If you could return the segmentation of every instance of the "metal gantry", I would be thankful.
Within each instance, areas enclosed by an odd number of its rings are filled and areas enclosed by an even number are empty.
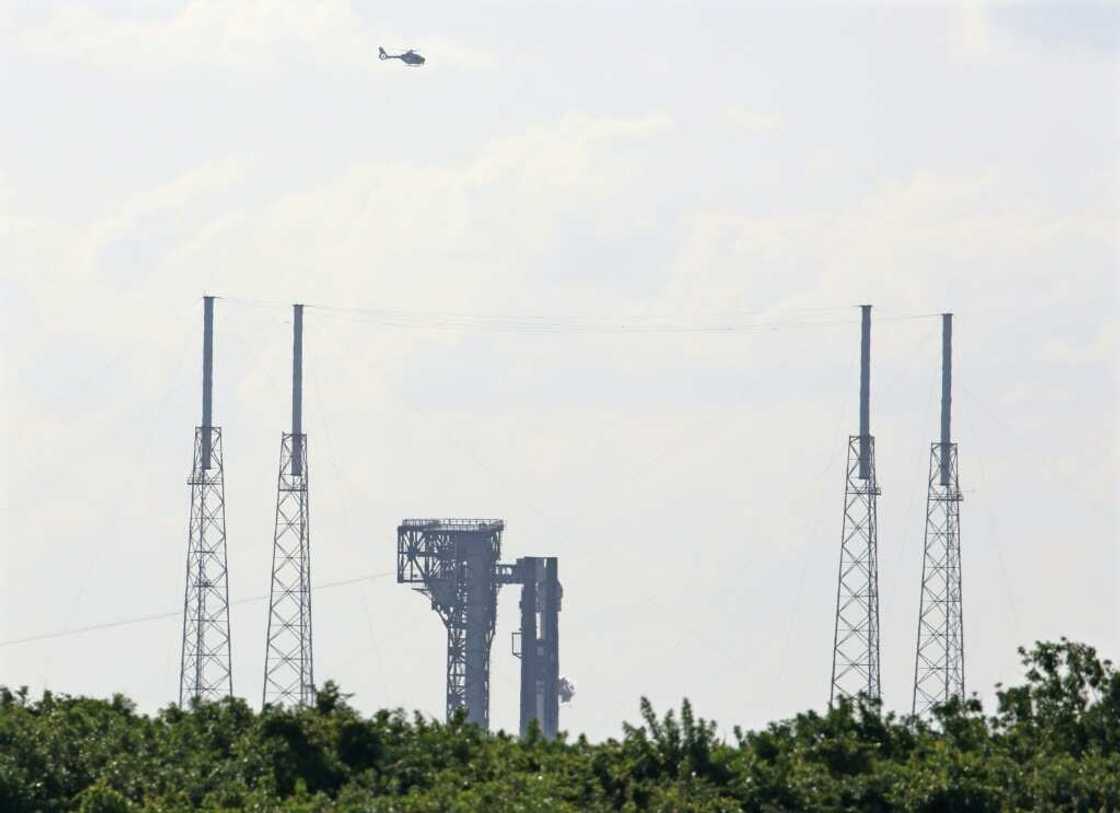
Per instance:
[[[307,454],[307,435],[302,433],[302,304],[294,307],[292,411],[292,432],[282,434],[276,510],[262,704],[295,706],[313,704],[316,696],[313,661],[311,563],[309,511],[309,472]]]
[[[859,434],[849,436],[845,483],[845,493],[838,580],[830,693],[830,705],[839,697],[850,697],[862,693],[874,699],[880,698],[880,642],[877,543],[877,500],[880,493],[875,471],[875,439],[870,433],[870,306],[861,306],[860,429]]]
[[[931,444],[929,466],[923,564],[912,711],[921,715],[953,697],[964,698],[964,644],[960,536],[960,504],[963,498],[959,486],[957,444],[951,441],[952,315],[944,313],[942,336],[942,374],[941,441]]]
[[[212,425],[213,297],[204,297],[203,388],[203,424],[195,429],[192,472],[190,477],[191,501],[188,536],[179,691],[179,705],[186,706],[194,700],[216,700],[232,694],[231,653],[222,430]]]
[[[499,570],[504,576],[511,566],[498,565],[504,521],[491,519],[405,519],[397,529],[397,582],[420,585],[417,590],[429,597],[432,607],[440,616],[447,630],[446,693],[446,712],[449,720],[461,708],[465,708],[468,721],[486,729],[489,722],[489,681],[490,651],[495,628]]]

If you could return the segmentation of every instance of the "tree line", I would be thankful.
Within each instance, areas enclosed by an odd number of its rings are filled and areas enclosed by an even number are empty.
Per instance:
[[[504,733],[488,734],[460,719],[444,723],[396,710],[362,716],[332,682],[321,688],[314,708],[253,710],[241,699],[166,708],[152,716],[138,713],[133,703],[121,695],[105,700],[0,688],[0,810],[8,812],[261,811],[352,813],[442,811],[898,811],[1120,810],[1120,674],[1090,646],[1063,640],[1019,650],[1025,673],[1019,686],[997,687],[996,708],[987,714],[976,698],[947,703],[927,719],[896,715],[863,697],[745,732],[735,727],[732,739],[720,738],[713,722],[696,717],[688,701],[660,716],[643,698],[639,724],[624,724],[620,737],[593,743],[582,737],[548,741],[533,733],[524,741]]]

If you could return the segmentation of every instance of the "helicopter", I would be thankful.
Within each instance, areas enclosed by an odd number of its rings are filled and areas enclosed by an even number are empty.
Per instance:
[[[388,54],[383,47],[379,47],[379,58],[382,60],[395,59],[399,59],[407,65],[412,66],[419,66],[425,63],[426,59],[414,50],[410,49],[400,54]]]

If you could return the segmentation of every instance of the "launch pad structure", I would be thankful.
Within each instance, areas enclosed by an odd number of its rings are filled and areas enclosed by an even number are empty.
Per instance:
[[[446,711],[448,720],[464,708],[467,721],[488,730],[490,699],[490,652],[496,625],[497,597],[500,585],[522,585],[520,630],[514,635],[514,654],[521,658],[520,728],[524,737],[535,719],[546,738],[557,736],[560,681],[559,664],[558,618],[562,591],[558,579],[558,565],[555,557],[523,557],[513,564],[500,563],[503,519],[405,519],[397,529],[397,582],[413,585],[428,598],[447,629],[446,676]]]
[[[520,602],[520,629],[513,633],[513,654],[520,659],[520,735],[527,738],[533,720],[537,720],[542,736],[553,740],[559,731],[559,702],[561,691],[559,668],[559,612],[561,608],[562,589],[558,577],[558,561],[556,557],[525,557],[517,559],[513,575],[522,588]]]
[[[497,570],[504,524],[502,520],[474,519],[405,519],[398,528],[397,583],[420,584],[419,590],[430,598],[432,609],[438,613],[447,630],[446,709],[449,720],[460,708],[465,708],[469,722],[487,729],[489,718],[489,656],[496,622]]]
[[[520,622],[512,637],[512,653],[520,662],[520,734],[525,739],[536,729],[548,740],[559,735],[559,703],[568,701],[575,689],[559,673],[559,618],[563,594],[556,557],[528,556],[502,563],[503,519],[416,519],[404,519],[397,528],[396,579],[426,596],[446,628],[446,714],[488,730],[490,711],[490,659],[501,586],[520,586]],[[232,696],[231,648],[222,428],[212,421],[214,297],[204,296],[202,418],[195,430],[179,679],[179,706]],[[292,400],[291,430],[281,435],[262,705],[308,706],[315,702],[312,632],[308,437],[303,428],[303,305],[293,305]],[[954,698],[965,697],[960,508],[963,499],[958,480],[958,447],[951,434],[952,314],[942,314],[941,427],[939,442],[930,443],[923,564],[912,702],[913,714],[925,714]],[[829,704],[861,694],[875,701],[881,696],[878,548],[878,483],[870,415],[871,305],[861,305],[859,433],[849,435],[835,613]]]

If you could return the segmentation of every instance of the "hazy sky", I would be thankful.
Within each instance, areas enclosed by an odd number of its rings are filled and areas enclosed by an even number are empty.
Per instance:
[[[578,695],[561,713],[561,727],[607,737],[647,694],[660,709],[689,696],[702,716],[750,726],[827,703],[846,440],[856,429],[858,303],[873,302],[872,426],[879,454],[883,693],[889,708],[910,709],[928,450],[938,428],[939,311],[956,312],[955,433],[960,445],[967,687],[990,699],[994,682],[1017,679],[1016,645],[1066,634],[1119,657],[1118,220],[1120,213],[1120,13],[1115,6],[557,3],[194,2],[8,3],[0,14],[0,315],[4,436],[0,682],[77,693],[128,692],[148,711],[177,697],[181,616],[25,644],[15,639],[181,609],[193,430],[199,419],[202,293],[226,297],[216,304],[215,419],[225,432],[235,691],[259,704],[279,438],[289,419],[290,302],[309,303],[305,321],[305,426],[309,436],[315,582],[392,572],[398,520],[416,516],[504,517],[504,557],[558,554],[564,590],[561,662]],[[363,710],[397,705],[443,715],[444,629],[424,599],[386,577],[315,594],[316,677],[336,679]],[[517,667],[509,652],[518,598],[504,591],[493,649],[492,724],[517,729]],[[421,48],[429,63],[419,70],[376,60],[376,46]]]

